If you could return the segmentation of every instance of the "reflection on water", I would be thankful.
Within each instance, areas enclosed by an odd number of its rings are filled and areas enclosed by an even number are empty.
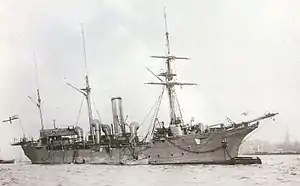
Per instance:
[[[235,166],[201,165],[160,166],[119,166],[97,165],[34,165],[27,163],[8,165],[0,165],[0,185],[37,186],[82,186],[97,185],[116,186],[120,185],[125,186],[165,186],[170,185],[174,186],[181,185],[194,186],[198,185],[213,186],[217,185],[228,186],[250,185],[295,186],[300,186],[300,156],[292,155],[280,156],[260,156],[263,161],[263,165],[239,165]]]

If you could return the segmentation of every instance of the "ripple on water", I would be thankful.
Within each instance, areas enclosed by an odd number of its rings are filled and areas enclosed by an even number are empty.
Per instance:
[[[201,185],[210,186],[257,185],[270,185],[275,186],[288,185],[295,186],[300,185],[300,159],[296,156],[261,156],[264,163],[260,165],[241,166],[243,165],[233,166],[203,165],[158,166],[130,166],[86,165],[40,165],[24,164],[0,165],[0,185],[28,186],[69,186],[90,186],[88,185],[116,186],[120,185],[125,186],[139,185],[148,186],[156,186],[181,185],[192,186]]]

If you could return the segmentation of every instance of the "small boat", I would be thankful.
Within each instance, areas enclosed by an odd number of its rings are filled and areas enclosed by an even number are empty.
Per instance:
[[[0,157],[0,164],[13,164],[15,161],[15,159],[8,159],[10,160],[1,159],[4,157]],[[1,148],[0,151],[1,153]]]
[[[15,160],[13,159],[9,160],[0,160],[0,164],[14,164]]]

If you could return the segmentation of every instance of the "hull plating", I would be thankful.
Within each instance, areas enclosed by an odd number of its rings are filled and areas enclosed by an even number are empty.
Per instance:
[[[45,147],[40,147],[32,146],[30,143],[21,145],[26,156],[35,164],[68,164],[72,163],[103,164],[173,164],[222,164],[238,156],[238,150],[241,143],[245,136],[256,128],[242,128],[240,129],[236,129],[229,131],[220,131],[212,133],[208,135],[187,135],[164,139],[156,141],[149,146],[148,147],[142,146],[137,147],[139,159],[135,160],[132,158],[131,153],[128,148],[112,148],[109,152],[104,148],[100,148],[97,151],[89,149],[76,149],[54,150],[49,150]]]

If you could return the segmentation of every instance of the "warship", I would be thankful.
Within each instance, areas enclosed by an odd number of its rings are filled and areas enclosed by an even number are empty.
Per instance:
[[[279,113],[268,113],[256,118],[252,120],[236,123],[232,122],[228,124],[221,123],[209,126],[198,123],[184,123],[175,89],[176,86],[197,85],[193,83],[183,83],[174,81],[175,74],[171,64],[177,59],[182,59],[187,60],[187,57],[178,57],[170,54],[169,35],[167,30],[166,13],[164,13],[165,26],[166,30],[165,34],[167,50],[166,56],[150,56],[153,58],[163,59],[166,67],[164,72],[157,75],[148,69],[160,82],[150,82],[146,84],[162,86],[162,92],[152,108],[153,114],[151,111],[152,120],[147,125],[149,128],[146,134],[141,138],[137,135],[143,123],[134,122],[128,123],[124,117],[122,101],[122,97],[115,97],[111,98],[112,115],[112,124],[106,124],[94,118],[91,103],[91,89],[87,70],[85,76],[85,86],[82,90],[68,84],[79,92],[84,95],[87,104],[89,128],[90,127],[89,133],[85,136],[82,128],[76,125],[64,128],[58,127],[44,129],[43,120],[41,109],[41,99],[38,87],[37,91],[37,106],[39,110],[41,126],[40,135],[38,139],[32,139],[22,138],[12,144],[21,146],[26,156],[30,159],[33,164],[103,164],[124,165],[147,164],[153,165],[176,164],[246,164],[261,163],[260,158],[238,157],[238,150],[240,145],[247,135],[259,127],[260,121],[268,118],[272,118]],[[158,118],[161,103],[165,92],[168,94],[169,114],[169,119],[166,123]],[[82,27],[82,35],[84,54],[85,57],[84,34]]]

